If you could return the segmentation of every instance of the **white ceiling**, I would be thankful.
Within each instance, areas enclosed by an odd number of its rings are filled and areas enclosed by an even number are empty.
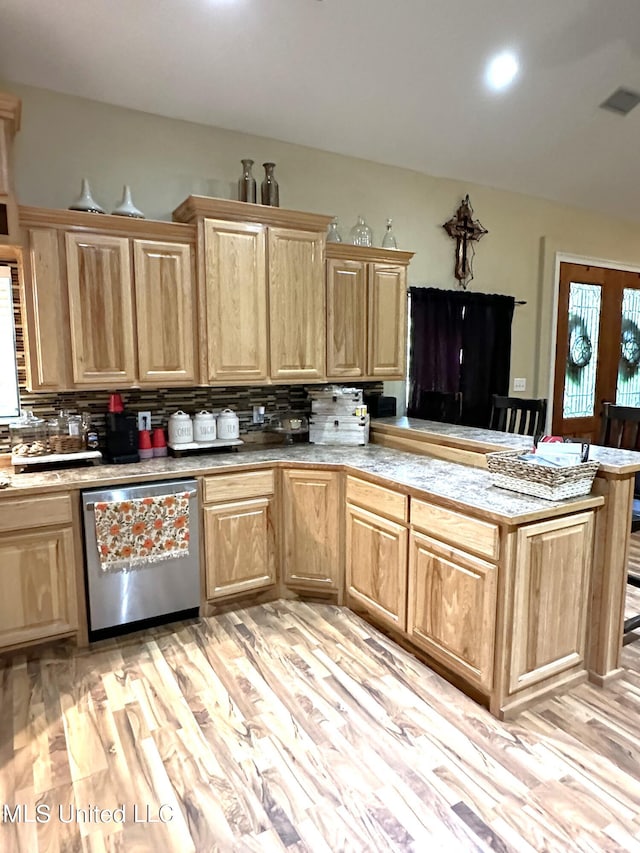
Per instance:
[[[1,0],[0,78],[47,88],[154,113],[247,132],[409,168],[437,176],[452,177],[547,198],[640,221],[640,106],[624,118],[597,107],[618,85],[640,91],[640,0],[359,0],[60,0]],[[482,80],[485,63],[495,53],[509,47],[520,53],[521,71],[515,87],[500,95],[488,93]]]

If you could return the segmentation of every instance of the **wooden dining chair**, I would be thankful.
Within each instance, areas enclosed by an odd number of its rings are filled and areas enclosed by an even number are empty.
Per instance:
[[[622,449],[640,451],[640,407],[619,406],[608,402],[603,403],[600,445]],[[631,522],[631,532],[640,531],[640,475],[636,474]],[[640,614],[629,617],[624,622],[624,633],[626,634],[640,627]],[[627,573],[627,584],[640,589],[640,576]]]
[[[530,399],[493,395],[490,422],[489,428],[505,432],[534,436],[543,434],[545,429],[547,406],[547,399]]]
[[[640,407],[619,406],[605,401],[603,405],[600,439],[599,443],[603,446],[640,451]]]
[[[460,422],[462,406],[462,392],[434,391],[424,391],[420,393],[418,406],[415,417],[428,420],[456,424]]]

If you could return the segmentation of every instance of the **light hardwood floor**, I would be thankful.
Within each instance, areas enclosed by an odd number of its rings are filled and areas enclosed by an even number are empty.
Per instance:
[[[0,851],[126,851],[313,851],[556,851],[640,850],[640,642],[624,650],[628,673],[605,692],[588,684],[503,724],[350,612],[335,606],[284,601],[101,643],[82,654],[62,645],[4,662],[0,671],[0,803],[24,804],[33,821],[37,805],[50,807],[48,821],[5,823],[0,828]],[[125,807],[125,823],[98,817],[67,823],[73,806],[87,810]],[[161,805],[169,823],[134,822],[158,816]]]

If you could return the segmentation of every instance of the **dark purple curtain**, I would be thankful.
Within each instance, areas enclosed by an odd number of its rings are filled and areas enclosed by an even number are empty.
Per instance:
[[[409,378],[410,386],[408,416],[420,417],[420,399],[423,391],[459,392],[460,374],[460,352],[462,344],[464,293],[433,288],[410,287],[411,309],[411,344]]]
[[[492,395],[497,394],[503,396],[508,396],[511,347],[511,330],[515,301],[513,297],[498,294],[466,293],[467,298],[463,323],[463,352],[460,381],[460,389],[462,393],[462,407],[461,424],[487,427],[490,420]]]
[[[462,392],[462,406],[461,423],[473,426],[488,427],[492,394],[508,395],[511,345],[511,326],[515,302],[513,297],[500,295],[411,287],[410,291],[411,299],[411,345],[409,374],[410,386],[408,416],[420,417],[420,402],[423,391]]]

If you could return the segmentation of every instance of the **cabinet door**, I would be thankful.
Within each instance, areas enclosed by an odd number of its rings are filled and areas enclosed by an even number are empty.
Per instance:
[[[276,580],[275,561],[275,541],[272,517],[272,502],[269,497],[204,507],[204,520],[206,575],[206,596],[211,600],[263,588],[274,584]]]
[[[274,380],[295,380],[324,379],[325,373],[325,300],[323,251],[325,234],[276,228],[269,228],[268,233],[269,307],[271,375]]]
[[[72,632],[77,629],[77,614],[75,584],[75,567],[72,528],[41,530],[1,535],[0,540],[0,648]]]
[[[401,631],[406,630],[407,588],[407,529],[401,525],[347,503],[346,556],[346,584],[349,597],[384,622]]]
[[[139,240],[133,242],[137,329],[138,375],[141,384],[193,384],[195,380],[195,295],[192,271],[192,253],[189,245]]]
[[[129,243],[127,239],[105,235],[85,235],[74,233],[65,233],[71,336],[73,377],[76,385],[94,385],[98,387],[117,387],[134,383],[136,378],[133,315],[133,298]]]
[[[340,500],[339,475],[333,472],[317,471],[285,470],[283,482],[283,571],[285,583],[294,586],[335,590],[340,588],[342,577],[342,567],[340,559]]]
[[[368,376],[389,379],[402,379],[405,375],[407,311],[406,278],[406,267],[379,263],[374,263],[369,265]]]
[[[327,266],[327,378],[364,377],[366,369],[366,317],[367,313],[366,292],[366,264],[362,262],[329,260]]]
[[[410,538],[408,632],[410,639],[450,669],[489,691],[493,683],[493,661],[495,637],[496,579],[495,566],[456,549],[447,547],[421,534],[412,531]]]
[[[206,327],[204,337],[207,342],[208,382],[248,381],[261,381],[268,378],[268,354],[266,262],[265,252],[266,230],[263,225],[204,220]]]
[[[64,259],[64,246],[57,229],[35,228],[27,231],[28,251],[26,258],[22,285],[23,303],[25,310],[25,351],[27,362],[27,381],[30,390],[54,391],[72,388],[70,338],[68,333],[69,325],[69,310]]]
[[[577,665],[584,664],[591,563],[592,513],[581,514],[525,526],[518,531],[514,581],[513,624],[509,686],[510,694]]]

